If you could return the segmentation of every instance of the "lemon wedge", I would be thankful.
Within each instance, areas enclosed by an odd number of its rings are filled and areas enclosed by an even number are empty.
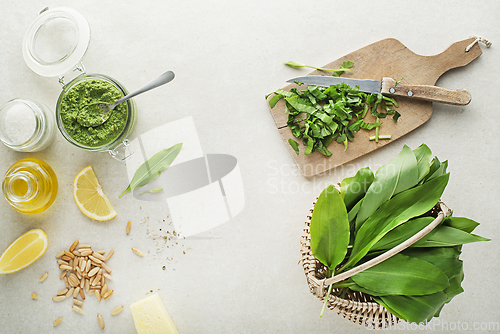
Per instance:
[[[117,214],[113,208],[107,196],[103,193],[102,188],[98,181],[92,166],[88,166],[78,173],[74,180],[73,187],[73,194],[76,204],[85,215],[92,219],[100,221],[105,221],[114,218]]]
[[[18,238],[4,251],[0,257],[0,275],[14,273],[29,266],[41,257],[46,251],[48,247],[48,236],[40,229],[34,229],[25,233]]]

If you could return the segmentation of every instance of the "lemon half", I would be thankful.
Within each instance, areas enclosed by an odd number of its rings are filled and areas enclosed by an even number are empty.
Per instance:
[[[99,183],[92,167],[88,166],[78,173],[74,180],[73,187],[73,194],[76,204],[85,215],[92,219],[100,221],[105,221],[114,218],[117,214],[113,208],[107,196],[103,193],[101,185]]]
[[[46,251],[48,247],[48,236],[40,229],[34,229],[25,233],[19,237],[4,251],[0,257],[0,275],[13,273],[25,268],[33,263],[41,257]]]

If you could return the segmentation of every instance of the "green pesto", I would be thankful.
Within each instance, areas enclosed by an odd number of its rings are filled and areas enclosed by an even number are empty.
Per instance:
[[[127,119],[127,104],[123,103],[119,105],[112,111],[108,120],[102,124],[102,113],[96,103],[112,103],[123,96],[122,92],[112,84],[106,81],[97,79],[91,79],[93,80],[83,81],[70,88],[62,98],[60,106],[60,116],[65,129],[69,136],[75,141],[86,146],[95,147],[101,146],[109,143],[119,136],[125,126]]]

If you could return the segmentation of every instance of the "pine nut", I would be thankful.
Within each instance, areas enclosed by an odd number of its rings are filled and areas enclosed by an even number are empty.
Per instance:
[[[114,253],[114,249],[111,249],[111,250],[108,254],[105,259],[105,261],[108,261]]]
[[[101,260],[92,255],[89,255],[89,259],[96,263],[101,264],[102,262]]]
[[[86,250],[81,250],[80,253],[80,255],[84,257],[89,255],[93,253],[93,251],[89,249],[84,249]]]
[[[141,251],[137,249],[132,247],[132,251],[139,256],[143,257],[144,255],[145,254]]]
[[[103,262],[102,265],[102,269],[103,267],[105,271],[106,270],[109,274],[110,273],[112,272],[110,268]]]
[[[72,288],[68,290],[65,296],[66,298],[70,298],[73,294],[75,289],[73,286]]]
[[[78,313],[83,314],[84,314],[83,310],[79,307],[75,305],[74,306],[73,304],[72,309]]]
[[[96,252],[95,252],[91,255],[94,257],[102,261],[105,261],[105,257],[102,255]]]
[[[48,273],[47,272],[43,274],[39,280],[39,282],[43,282],[48,276]]]
[[[61,290],[58,292],[57,293],[58,296],[62,295],[66,295],[66,293],[70,290],[66,288],[66,289]]]
[[[99,324],[100,328],[103,329],[105,328],[105,326],[103,318],[101,315],[97,315],[97,317]]]
[[[62,317],[61,317],[57,319],[53,322],[53,326],[55,327],[61,323],[62,321]]]
[[[72,252],[73,252],[74,248],[75,249],[79,242],[79,240],[75,240],[71,246],[70,245],[69,251]]]
[[[68,251],[64,250],[64,254],[68,257],[72,259],[76,256],[75,255]]]
[[[111,315],[113,315],[113,316],[118,314],[123,311],[124,307],[123,306],[119,306],[117,307],[111,311]]]
[[[103,298],[106,300],[113,294],[114,290],[109,290],[104,294]]]
[[[88,277],[91,277],[97,274],[100,268],[98,267],[93,268],[88,274]]]

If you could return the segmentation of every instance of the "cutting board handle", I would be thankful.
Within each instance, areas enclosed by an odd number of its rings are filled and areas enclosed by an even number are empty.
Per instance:
[[[467,53],[466,48],[474,42],[476,38],[470,38],[455,43],[448,47],[445,51],[433,56],[427,56],[427,60],[430,67],[435,69],[439,74],[438,78],[447,71],[454,68],[465,66],[482,54],[482,51],[478,43],[473,45]]]

